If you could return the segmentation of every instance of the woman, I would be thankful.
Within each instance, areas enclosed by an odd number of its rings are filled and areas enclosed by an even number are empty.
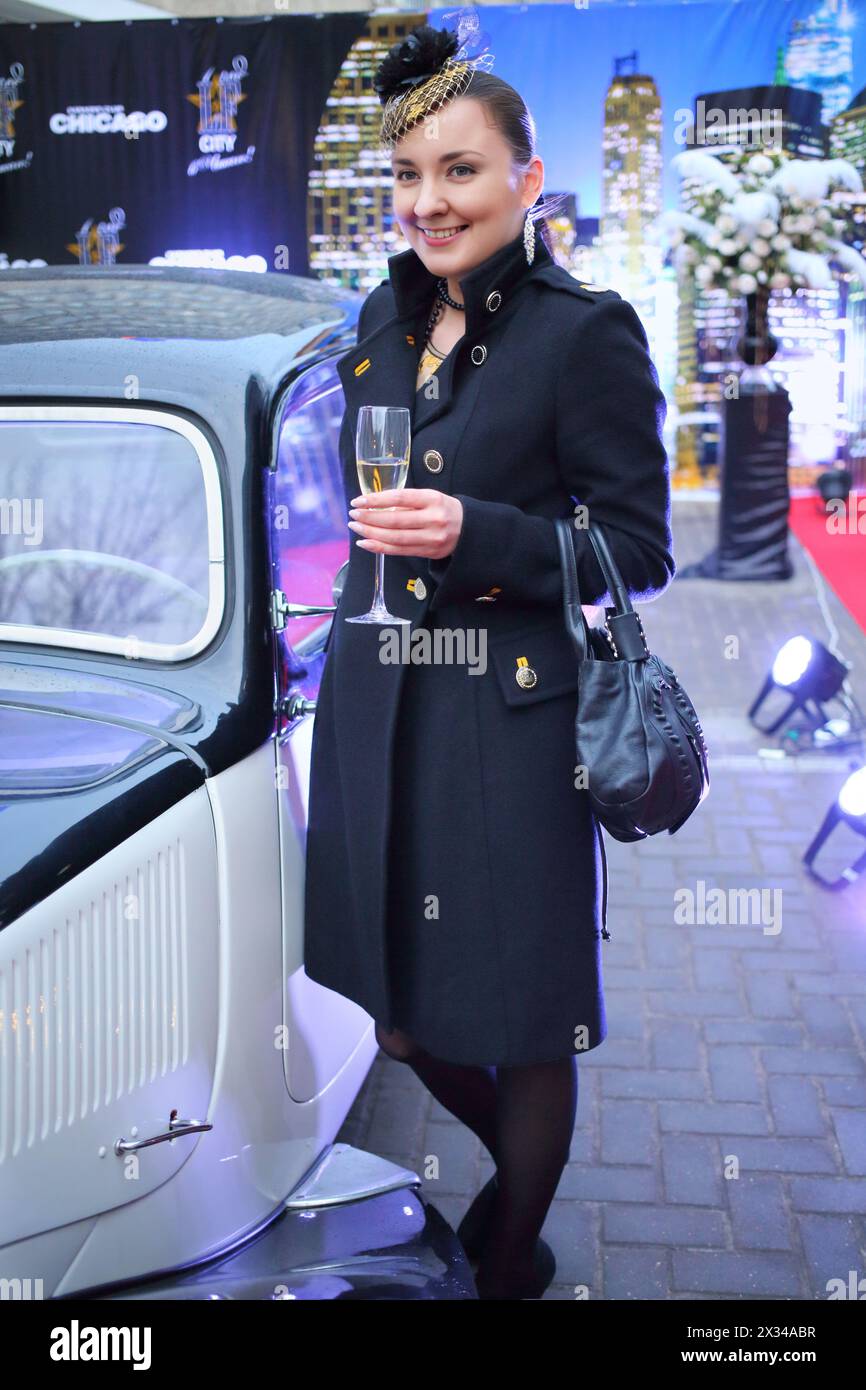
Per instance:
[[[389,53],[376,76],[394,175],[394,211],[410,249],[389,259],[389,274],[362,305],[357,346],[338,365],[347,403],[340,442],[354,539],[319,696],[314,736],[308,836],[305,965],[308,976],[356,1001],[374,1018],[379,1046],[412,1068],[438,1100],[477,1134],[495,1160],[496,1174],[477,1196],[458,1232],[475,1257],[480,1298],[540,1297],[556,1270],[552,1253],[539,1234],[569,1153],[577,1096],[577,1053],[596,1047],[606,1036],[600,962],[606,880],[601,833],[573,761],[578,668],[562,614],[562,586],[554,518],[576,513],[573,540],[583,603],[611,603],[584,528],[587,514],[604,525],[613,554],[634,599],[661,594],[673,576],[668,469],[660,432],[665,406],[639,318],[617,292],[580,284],[555,262],[529,215],[544,182],[531,117],[513,87],[454,58],[454,35],[422,26]],[[410,470],[406,488],[359,497],[353,449],[358,408],[363,404],[408,406],[413,414]],[[385,554],[386,602],[412,629],[345,623],[370,606],[376,552]]]

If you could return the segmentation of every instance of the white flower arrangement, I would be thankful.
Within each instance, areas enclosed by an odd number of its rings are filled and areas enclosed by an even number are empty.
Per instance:
[[[852,164],[840,159],[803,161],[771,148],[759,151],[743,149],[725,162],[704,150],[687,150],[675,156],[672,163],[681,177],[699,180],[694,212],[666,211],[658,220],[659,230],[674,249],[673,261],[678,273],[692,273],[699,286],[746,295],[763,288],[823,288],[833,283],[830,265],[833,260],[866,283],[866,259],[838,237],[848,225],[834,196],[839,189],[863,192],[862,178]]]

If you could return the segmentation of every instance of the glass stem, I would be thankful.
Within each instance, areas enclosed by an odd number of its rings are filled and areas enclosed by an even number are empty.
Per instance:
[[[385,605],[384,600],[384,554],[378,551],[375,556],[375,573],[373,607],[375,609],[384,609]]]

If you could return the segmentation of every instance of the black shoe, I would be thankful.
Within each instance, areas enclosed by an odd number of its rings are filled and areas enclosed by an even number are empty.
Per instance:
[[[537,1276],[533,1289],[520,1296],[527,1299],[541,1299],[554,1278],[557,1266],[554,1252],[548,1244],[542,1237],[538,1237],[535,1253],[535,1260]]]
[[[464,1249],[468,1259],[473,1260],[480,1258],[498,1187],[496,1172],[478,1192],[457,1229],[457,1236]]]
[[[556,1271],[556,1259],[551,1248],[543,1238],[538,1237],[534,1253],[535,1276],[529,1284],[510,1286],[497,1292],[485,1292],[483,1286],[478,1290],[479,1300],[540,1300],[552,1281]]]

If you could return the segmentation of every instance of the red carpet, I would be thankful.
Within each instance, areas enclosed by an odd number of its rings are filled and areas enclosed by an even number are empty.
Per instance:
[[[851,494],[846,514],[836,519],[822,512],[820,496],[792,497],[789,518],[791,531],[810,554],[826,580],[862,629],[866,633],[866,495]]]

